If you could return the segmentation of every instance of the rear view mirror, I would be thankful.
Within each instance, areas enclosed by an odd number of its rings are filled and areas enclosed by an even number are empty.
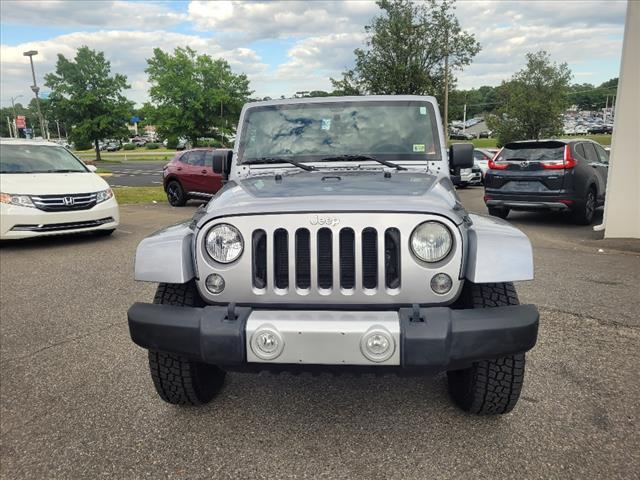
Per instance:
[[[97,167],[95,165],[87,164],[86,166],[89,171],[95,173],[97,171]]]
[[[231,149],[217,149],[212,152],[213,153],[212,164],[212,168],[214,173],[222,174],[225,178],[230,172],[231,163],[233,152]]]
[[[465,143],[457,143],[451,145],[449,149],[449,157],[450,167],[455,169],[458,168],[471,168],[474,164],[474,158],[473,154],[474,150],[474,145]]]

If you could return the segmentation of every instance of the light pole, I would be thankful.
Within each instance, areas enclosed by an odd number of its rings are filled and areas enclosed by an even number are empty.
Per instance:
[[[39,99],[39,88],[37,85],[33,61],[33,56],[38,54],[38,51],[34,50],[31,50],[23,53],[23,55],[29,57],[30,61],[33,83],[31,89],[34,93],[36,99],[36,103],[41,132],[43,139],[46,138],[45,125],[44,119],[41,111]]]

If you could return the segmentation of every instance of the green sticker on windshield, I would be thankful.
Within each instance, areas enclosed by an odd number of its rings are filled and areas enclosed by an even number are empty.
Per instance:
[[[425,144],[413,144],[413,152],[424,152],[426,151]]]
[[[426,107],[422,106],[419,110],[421,115],[426,115],[427,111],[426,112]]]

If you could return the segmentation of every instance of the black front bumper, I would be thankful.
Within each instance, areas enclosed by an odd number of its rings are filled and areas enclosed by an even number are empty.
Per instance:
[[[398,313],[400,328],[400,368],[427,368],[439,371],[462,367],[479,360],[489,359],[530,350],[536,344],[539,319],[537,308],[531,304],[480,309],[456,310],[447,307],[411,308],[399,308]],[[128,321],[132,340],[138,345],[147,349],[180,354],[198,361],[229,367],[247,366],[245,328],[246,322],[253,310],[249,307],[237,307],[230,313],[228,308],[217,306],[197,308],[137,303],[128,310]],[[270,361],[268,365],[278,365]],[[349,365],[339,365],[343,369]]]

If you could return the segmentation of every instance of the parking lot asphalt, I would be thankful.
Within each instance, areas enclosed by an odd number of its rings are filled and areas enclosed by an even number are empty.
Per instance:
[[[527,373],[521,401],[511,414],[497,418],[468,416],[455,408],[447,398],[445,377],[421,378],[244,374],[231,374],[220,396],[204,408],[179,408],[165,404],[156,396],[147,370],[146,353],[130,341],[125,312],[134,301],[150,301],[156,286],[132,281],[133,255],[137,242],[156,229],[191,216],[196,206],[179,209],[158,205],[122,206],[122,224],[111,238],[63,237],[0,246],[0,478],[408,478],[638,478],[640,467],[640,289],[640,259],[636,242],[604,242],[588,227],[569,226],[562,218],[536,214],[514,214],[510,220],[529,234],[535,249],[536,280],[517,285],[522,303],[538,303],[541,313],[539,344],[527,355]],[[480,188],[461,190],[461,197],[467,209],[483,212]]]
[[[110,171],[111,175],[104,177],[108,184],[113,187],[126,186],[145,187],[160,186],[163,184],[162,167],[169,162],[163,161],[129,161],[131,162],[111,163],[106,163],[100,166]]]

